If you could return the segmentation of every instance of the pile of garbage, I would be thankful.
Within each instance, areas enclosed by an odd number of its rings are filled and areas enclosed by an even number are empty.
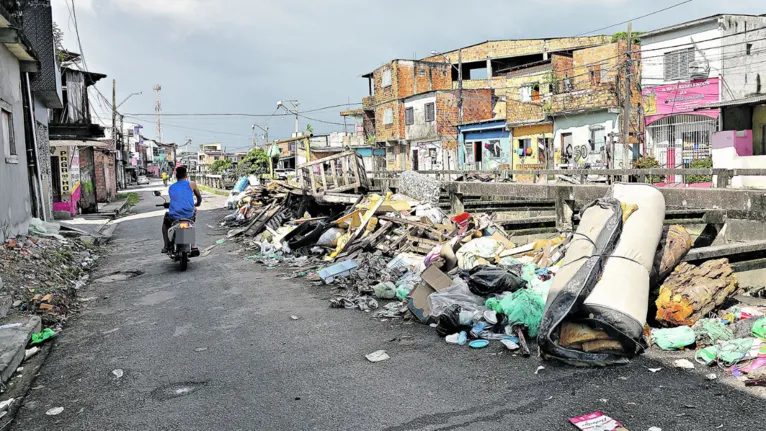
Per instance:
[[[681,262],[691,247],[691,237],[682,226],[664,226],[665,204],[661,193],[652,186],[637,184],[612,185],[606,196],[583,208],[577,230],[543,238],[525,237],[521,242],[495,222],[491,214],[445,214],[434,204],[402,194],[349,194],[346,204],[321,203],[298,186],[281,180],[262,185],[246,187],[223,224],[230,226],[229,237],[241,237],[250,252],[247,258],[271,267],[291,267],[296,275],[317,284],[334,286],[339,291],[330,301],[331,307],[363,310],[378,318],[409,318],[433,326],[446,342],[481,348],[494,341],[530,356],[529,343],[537,343],[541,357],[578,365],[605,365],[625,363],[654,344],[662,348],[702,347],[697,360],[731,367],[751,359],[757,369],[766,363],[766,346],[761,350],[757,331],[765,331],[766,301],[747,296],[752,302],[730,306],[740,293],[732,268],[724,258],[697,266]],[[424,180],[422,198],[433,191],[433,185]]]
[[[78,232],[64,232],[57,223],[46,223],[33,218],[28,234],[7,239],[0,246],[0,266],[2,270],[0,281],[0,297],[10,305],[8,313],[40,314],[44,326],[54,326],[62,324],[80,306],[76,298],[78,289],[86,284],[89,277],[88,273],[94,267],[99,256],[99,249],[80,240]]]

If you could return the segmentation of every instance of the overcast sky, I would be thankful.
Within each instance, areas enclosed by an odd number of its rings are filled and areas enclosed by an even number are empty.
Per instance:
[[[260,118],[232,117],[163,117],[163,141],[182,144],[190,137],[195,145],[221,141],[229,151],[245,151],[250,145],[252,123],[269,124],[271,140],[289,137],[294,127],[294,117],[267,117],[275,111],[277,100],[298,99],[302,111],[350,102],[355,109],[367,91],[367,81],[359,77],[394,58],[426,57],[431,50],[445,51],[491,39],[539,38],[576,35],[630,19],[676,4],[683,0],[498,0],[489,3],[446,0],[355,0],[74,0],[82,50],[89,69],[109,75],[97,87],[111,100],[111,78],[117,79],[117,103],[133,92],[144,92],[119,107],[124,114],[149,114],[154,112],[154,84],[161,84],[164,114],[233,113],[265,114]],[[765,0],[739,0],[722,3],[716,0],[697,0],[634,22],[634,30],[649,30],[718,13],[766,14]],[[65,33],[65,48],[79,52],[70,0],[53,0],[54,19]],[[344,130],[338,108],[306,114],[334,125],[301,118],[300,129],[311,123],[315,133]],[[152,115],[125,119],[144,125],[144,136],[156,138],[156,121]],[[94,108],[102,118],[109,119],[107,104]],[[600,32],[607,35],[626,28],[620,26]]]

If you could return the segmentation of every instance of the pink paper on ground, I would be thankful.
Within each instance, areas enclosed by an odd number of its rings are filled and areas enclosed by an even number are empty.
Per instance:
[[[570,418],[569,421],[583,431],[613,431],[619,427],[623,426],[621,423],[605,415],[602,412],[598,411],[583,416]]]

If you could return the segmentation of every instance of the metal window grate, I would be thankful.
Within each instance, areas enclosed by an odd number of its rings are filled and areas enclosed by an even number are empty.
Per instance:
[[[405,111],[405,123],[406,125],[410,125],[414,124],[414,109],[412,108],[406,108]]]
[[[690,79],[689,65],[694,61],[694,48],[685,49],[669,52],[664,54],[664,59],[663,63],[664,71],[664,79],[667,80]]]

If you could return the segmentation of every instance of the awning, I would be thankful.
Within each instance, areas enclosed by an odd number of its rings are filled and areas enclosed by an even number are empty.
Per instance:
[[[90,147],[102,149],[111,149],[112,140],[103,141],[95,140],[51,140],[50,145],[54,147]]]
[[[710,104],[697,108],[697,110],[714,109],[726,107],[741,106],[747,105],[762,104],[766,104],[766,95],[759,95],[731,101],[726,101],[718,102]]]

